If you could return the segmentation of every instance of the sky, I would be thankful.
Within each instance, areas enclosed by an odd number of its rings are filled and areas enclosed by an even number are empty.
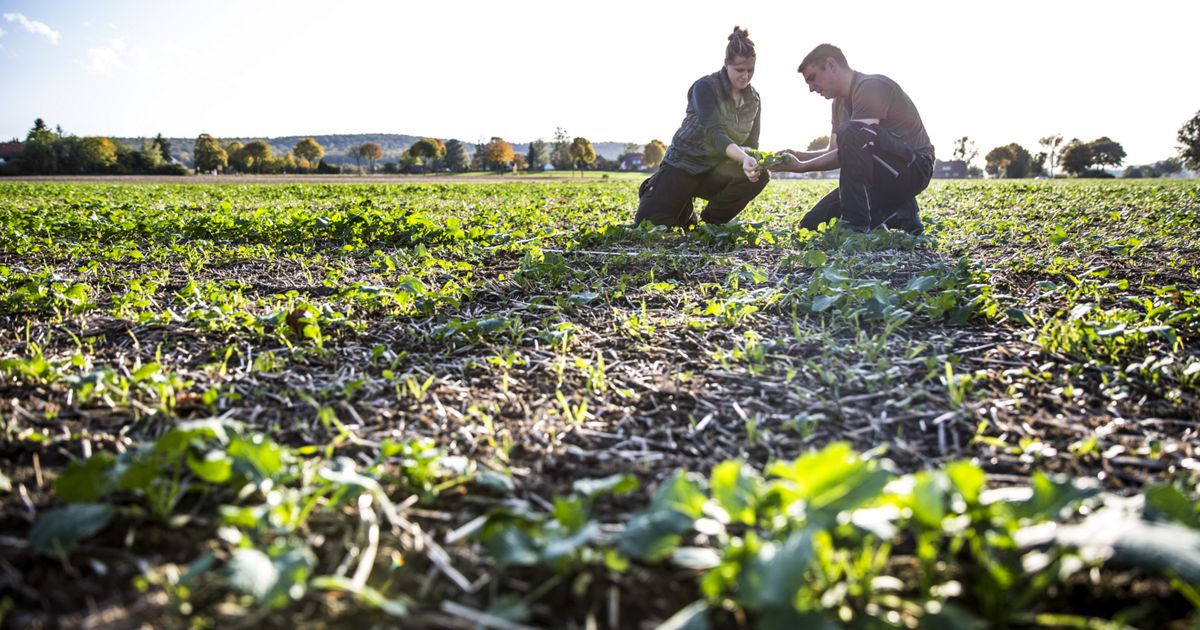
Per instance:
[[[1177,132],[1200,108],[1200,82],[1194,79],[1197,47],[1188,41],[1200,19],[1198,0],[1086,1],[1067,0],[831,2],[611,0],[591,3],[533,0],[505,2],[450,1],[168,0],[0,0],[0,140],[24,138],[36,117],[75,135],[266,137],[347,133],[395,133],[479,142],[498,136],[515,143],[553,138],[556,128],[593,140],[644,144],[654,138],[668,142],[684,117],[687,89],[698,78],[722,68],[727,37],[735,25],[747,28],[758,52],[754,85],[763,100],[761,149],[805,148],[812,139],[830,132],[830,102],[808,91],[796,68],[806,53],[823,41],[842,47],[853,69],[894,78],[914,101],[941,158],[949,159],[956,137],[973,138],[981,158],[991,148],[1015,141],[1036,154],[1039,138],[1056,133],[1087,141],[1106,135],[1124,145],[1127,165],[1149,163],[1177,155]]]

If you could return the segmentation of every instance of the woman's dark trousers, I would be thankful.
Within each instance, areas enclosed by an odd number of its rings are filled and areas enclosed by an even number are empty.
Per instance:
[[[733,219],[765,188],[770,178],[768,173],[763,172],[756,183],[747,179],[739,163],[728,161],[717,168],[697,174],[692,174],[668,164],[662,164],[656,173],[644,181],[639,189],[639,205],[634,224],[647,220],[654,224],[675,227],[691,225],[697,222],[693,207],[693,198],[698,197],[708,201],[699,219],[709,223],[724,224]]]

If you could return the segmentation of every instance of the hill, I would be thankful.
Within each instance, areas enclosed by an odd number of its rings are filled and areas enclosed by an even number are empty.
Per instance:
[[[424,136],[380,133],[360,134],[299,135],[270,138],[258,137],[244,137],[220,138],[223,145],[235,140],[244,144],[254,140],[264,140],[271,148],[274,155],[288,154],[302,138],[311,137],[325,149],[325,161],[332,164],[355,164],[355,159],[349,155],[351,149],[367,142],[375,142],[382,148],[384,156],[380,162],[398,161],[402,153]],[[173,137],[168,139],[172,156],[189,166],[193,164],[192,152],[196,141],[196,137]],[[594,142],[593,146],[599,156],[609,160],[615,160],[625,151],[626,142]],[[124,137],[112,139],[135,149],[142,149],[144,137]],[[515,152],[522,155],[528,152],[529,141],[522,143],[512,143]],[[476,143],[459,139],[467,145],[468,153],[474,153]]]

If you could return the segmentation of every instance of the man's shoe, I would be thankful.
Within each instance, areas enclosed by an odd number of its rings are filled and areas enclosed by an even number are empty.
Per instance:
[[[906,201],[901,204],[892,212],[887,214],[888,218],[884,220],[884,225],[890,229],[901,230],[916,236],[923,234],[924,228],[918,213],[918,205],[915,198]]]

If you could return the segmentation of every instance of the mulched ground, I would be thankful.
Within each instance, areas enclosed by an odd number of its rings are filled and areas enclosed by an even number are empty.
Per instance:
[[[959,326],[913,320],[879,342],[876,356],[866,355],[863,334],[878,335],[880,327],[830,328],[820,319],[795,318],[789,309],[767,308],[728,328],[691,329],[678,309],[685,297],[703,303],[696,287],[723,282],[739,264],[751,263],[773,275],[768,284],[802,285],[812,271],[783,264],[790,251],[747,249],[709,258],[678,249],[682,262],[664,267],[659,280],[678,285],[670,294],[635,291],[611,304],[575,308],[567,314],[578,331],[564,368],[554,348],[530,334],[512,347],[433,343],[420,333],[435,326],[434,320],[377,318],[360,334],[333,331],[326,354],[312,353],[272,374],[251,370],[252,357],[277,348],[259,347],[235,355],[222,382],[241,398],[214,411],[248,421],[289,446],[328,443],[330,437],[295,391],[327,401],[361,440],[429,436],[450,453],[507,467],[518,485],[517,496],[546,507],[578,479],[635,471],[644,489],[630,498],[602,503],[602,521],[619,522],[642,503],[656,482],[680,467],[702,471],[725,459],[742,458],[757,466],[844,439],[863,452],[883,445],[899,473],[934,468],[954,459],[978,458],[996,485],[1021,484],[1034,469],[1097,478],[1110,490],[1125,494],[1178,471],[1195,468],[1200,401],[1189,392],[1170,402],[1150,383],[1121,401],[1104,394],[1103,369],[1080,368],[1074,359],[1047,354],[1011,326],[978,320]],[[80,561],[64,565],[29,555],[23,537],[40,513],[57,504],[48,491],[67,462],[90,451],[128,449],[164,430],[144,405],[79,407],[66,387],[26,385],[9,378],[0,381],[0,407],[6,434],[0,452],[13,487],[0,504],[0,591],[11,607],[4,623],[13,627],[121,627],[178,622],[161,591],[141,595],[127,587],[145,566],[187,562],[204,542],[199,536],[149,523],[118,530],[89,542]],[[27,321],[25,313],[0,312],[0,345],[7,355],[24,355],[34,343],[49,357],[69,356],[76,349],[70,333],[88,338],[92,362],[129,365],[152,361],[161,347],[163,366],[196,381],[195,392],[213,385],[212,355],[235,340],[180,324],[135,325],[98,312],[60,322]],[[697,597],[687,571],[639,568],[610,582],[595,582],[573,595],[569,584],[554,589],[534,607],[534,618],[548,626],[565,615],[581,627],[590,619],[624,628],[664,617]],[[427,595],[486,599],[487,589],[530,591],[548,579],[542,572],[488,574],[495,568],[467,545],[448,546],[452,564],[474,584],[468,595],[429,565]],[[451,315],[467,319],[494,312],[517,313],[529,326],[538,326],[544,307],[535,298],[563,290],[558,286],[527,288],[509,280],[494,282]],[[194,279],[242,279],[251,298],[293,288],[317,302],[331,290],[298,282],[295,272],[279,261],[248,261],[245,265],[207,268]],[[413,511],[414,520],[439,540],[501,499],[475,494],[444,497],[432,508]],[[395,372],[438,376],[424,398],[399,395],[371,360],[377,345],[408,353]],[[887,257],[894,266],[885,280],[897,287],[944,258],[928,247],[861,254]],[[747,330],[773,342],[762,369],[750,370],[744,362],[718,360],[743,344]],[[344,603],[332,597],[308,603],[300,618],[332,618],[331,625],[362,623]],[[938,376],[949,358],[957,361],[956,373],[978,375],[965,402],[956,405]],[[565,254],[580,274],[615,273],[612,250]],[[419,613],[416,626],[470,628],[460,615],[438,609]],[[1099,431],[1114,456],[1075,457],[1071,446]],[[477,276],[512,278],[520,256],[500,255]],[[604,388],[592,385],[572,357],[604,362]],[[562,389],[573,406],[587,399],[588,418],[578,423],[566,417],[556,395]],[[644,311],[654,334],[624,334],[627,314]],[[994,278],[1010,294],[1030,290],[1039,277]],[[1116,597],[1171,595],[1136,581],[1117,591]],[[184,401],[175,412],[180,419],[209,417],[214,410]],[[523,360],[506,369],[485,360],[515,348]],[[981,436],[1037,446],[1014,450],[978,440]],[[216,619],[244,619],[239,609],[216,606]],[[56,438],[41,443],[14,437],[31,429]],[[42,259],[69,274],[80,261]],[[330,179],[341,182],[397,181],[378,176]],[[0,264],[31,263],[15,253],[0,254]],[[348,397],[332,393],[354,380],[364,381]],[[251,617],[257,624],[288,625],[289,619]],[[222,176],[213,182],[257,182],[263,178]],[[625,272],[636,273],[652,263],[631,259]],[[492,417],[491,433],[481,430],[479,412]],[[130,183],[176,179],[126,178]],[[512,442],[504,454],[492,444]]]

